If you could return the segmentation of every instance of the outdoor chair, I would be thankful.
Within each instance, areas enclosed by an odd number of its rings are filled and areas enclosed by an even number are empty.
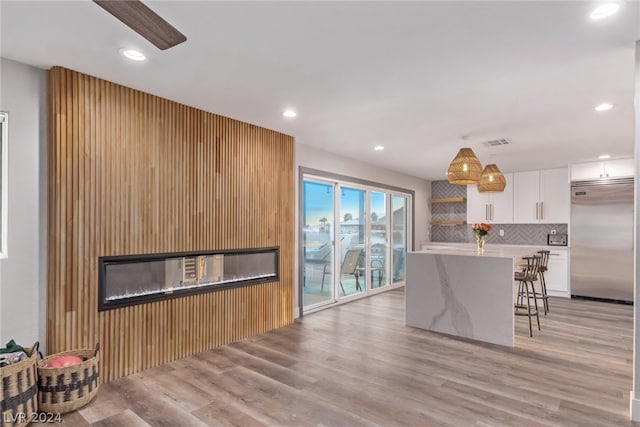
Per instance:
[[[362,290],[360,284],[358,274],[358,266],[359,258],[362,252],[362,249],[349,249],[346,253],[341,265],[340,276],[340,286],[344,296],[346,293],[342,281],[342,277],[346,275],[354,275],[356,282],[356,289],[360,291]],[[325,279],[325,275],[330,273],[330,262],[324,265],[321,286],[321,292],[322,294]]]

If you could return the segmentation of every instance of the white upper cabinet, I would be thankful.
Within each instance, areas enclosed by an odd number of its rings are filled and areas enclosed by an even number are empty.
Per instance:
[[[514,192],[513,179],[513,174],[509,173],[504,174],[506,181],[506,186],[504,191],[499,193],[489,193],[491,214],[490,222],[494,223],[512,223],[514,218],[513,211],[513,196]]]
[[[604,162],[604,169],[603,174],[605,178],[618,177],[631,177],[635,175],[635,164],[634,159],[620,159],[618,160],[612,160]]]
[[[635,168],[634,159],[620,159],[614,160],[575,164],[571,165],[571,181],[592,180],[606,178],[631,177],[635,175]]]
[[[571,190],[569,181],[567,168],[540,170],[540,223],[568,223],[570,218],[570,210]]]
[[[570,209],[570,187],[568,177],[568,172],[565,168],[538,171],[520,172],[513,174],[513,223],[569,223]]]
[[[540,171],[531,171],[529,172],[522,172],[514,173],[514,223],[534,223],[539,222],[539,205],[540,199],[539,195],[540,187]]]
[[[479,193],[476,185],[467,185],[467,223],[469,224],[483,222],[488,222],[488,206],[489,202],[487,193]]]
[[[571,180],[581,180],[598,179],[602,177],[604,173],[604,162],[593,162],[589,163],[585,163],[575,164],[571,165]]]
[[[499,193],[479,193],[476,185],[467,185],[467,224],[483,222],[498,223],[513,223],[513,174],[504,174],[506,181],[506,186],[504,191]]]

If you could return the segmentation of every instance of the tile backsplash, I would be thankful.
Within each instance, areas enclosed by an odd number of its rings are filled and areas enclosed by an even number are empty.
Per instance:
[[[432,192],[431,197],[435,198],[467,197],[467,186],[463,185],[457,185],[451,184],[446,180],[442,180],[438,181],[431,181],[431,188]]]
[[[486,243],[507,244],[547,245],[547,236],[553,229],[559,234],[567,234],[568,224],[492,224],[493,228],[486,239]],[[433,226],[431,230],[431,242],[474,242],[475,238],[470,225],[443,226]],[[500,229],[504,230],[504,236],[499,235]]]
[[[564,224],[492,224],[493,228],[486,239],[487,243],[506,244],[516,244],[547,245],[547,236],[553,229],[559,234],[568,234],[568,224]],[[474,242],[475,238],[470,225],[431,226],[431,242]],[[432,220],[466,220],[466,203],[440,203],[431,205]],[[447,181],[432,181],[432,198],[466,197],[466,186],[456,185],[451,184]],[[499,230],[504,230],[504,236],[499,235]]]

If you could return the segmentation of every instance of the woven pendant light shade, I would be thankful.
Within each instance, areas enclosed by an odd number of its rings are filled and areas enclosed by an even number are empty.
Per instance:
[[[450,183],[453,184],[462,185],[475,184],[479,182],[482,172],[482,167],[479,160],[471,148],[462,148],[452,161],[449,167],[447,176]]]
[[[506,186],[506,180],[504,176],[495,164],[488,164],[484,169],[481,176],[480,180],[477,185],[478,190],[480,193],[484,193],[503,192]]]

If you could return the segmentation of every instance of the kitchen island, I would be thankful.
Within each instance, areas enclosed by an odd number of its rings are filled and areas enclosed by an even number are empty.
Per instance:
[[[447,247],[435,247],[426,250],[407,253],[406,285],[405,289],[406,325],[457,336],[510,347],[514,347],[514,302],[516,290],[513,277],[516,266],[523,256],[531,255],[536,252],[529,247],[487,247],[479,254],[474,244],[465,246]]]

